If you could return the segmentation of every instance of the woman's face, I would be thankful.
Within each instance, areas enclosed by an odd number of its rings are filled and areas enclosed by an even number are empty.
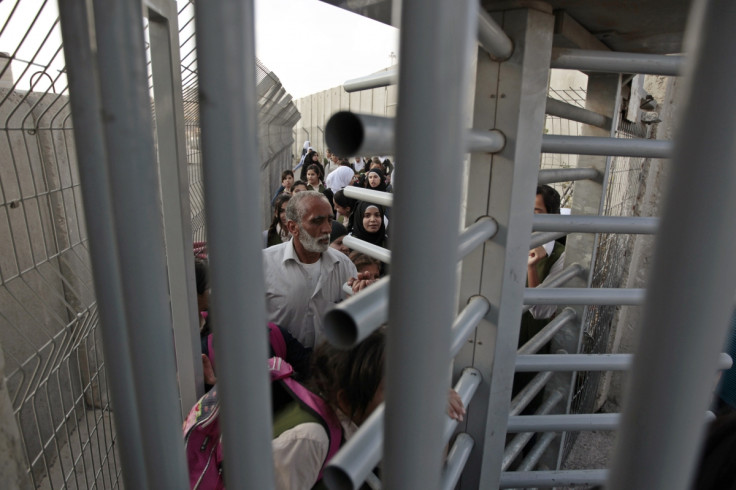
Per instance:
[[[311,169],[307,171],[307,179],[309,184],[315,187],[318,185],[319,181],[317,173],[313,170],[312,171]]]
[[[368,233],[374,233],[379,231],[381,225],[382,219],[380,212],[378,208],[374,206],[369,206],[365,211],[363,217],[363,226]]]
[[[371,188],[376,188],[380,186],[380,181],[381,181],[380,177],[377,173],[373,172],[369,172],[367,177],[368,181],[369,184]]]
[[[306,191],[307,189],[305,185],[300,184],[300,185],[295,186],[292,190],[292,194],[294,194],[298,193],[302,191]]]
[[[348,205],[348,207],[344,207],[335,202],[334,205],[335,210],[342,216],[348,217],[350,215],[351,209]]]
[[[292,186],[294,181],[294,177],[291,175],[287,175],[285,179],[282,181],[282,185],[283,185],[285,189],[291,189]]]
[[[312,157],[312,161],[315,162],[319,162],[319,155],[318,153],[314,153]]]
[[[380,275],[380,268],[379,264],[373,263],[362,266],[358,271],[358,272],[363,274],[363,278],[368,279],[378,279]]]

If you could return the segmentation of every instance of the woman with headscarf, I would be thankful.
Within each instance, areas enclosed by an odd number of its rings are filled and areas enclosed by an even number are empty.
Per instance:
[[[310,149],[305,157],[304,162],[301,168],[300,180],[307,181],[307,171],[309,167],[314,164],[319,168],[319,180],[323,182],[325,177],[324,168],[319,158],[319,154],[314,149]]]
[[[385,210],[382,205],[361,201],[354,212],[355,215],[352,236],[378,246],[386,248],[388,239],[384,220]]]
[[[304,143],[299,163],[297,165],[293,170],[295,171],[297,170],[304,165],[306,155],[311,148],[311,144],[309,140],[306,140]]]
[[[385,192],[387,192],[387,186],[385,180],[385,176],[383,172],[380,168],[372,168],[367,172],[366,176],[366,180],[365,187],[368,189]]]

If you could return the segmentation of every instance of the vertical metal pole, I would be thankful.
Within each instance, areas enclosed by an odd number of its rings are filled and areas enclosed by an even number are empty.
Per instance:
[[[141,394],[136,398],[139,414],[143,456],[149,488],[184,488],[188,485],[181,431],[181,410],[178,399],[176,364],[174,348],[161,214],[161,199],[153,140],[152,118],[146,71],[141,2],[134,0],[94,0],[94,10],[103,117],[112,195],[112,201],[129,342],[135,349],[133,368],[135,390]]]
[[[679,130],[673,139],[676,145],[651,277],[637,351],[635,356],[608,488],[633,490],[656,488],[689,489],[704,428],[704,414],[710,401],[719,351],[722,347],[733,308],[736,227],[724,219],[723,210],[736,209],[736,140],[733,135],[736,124],[736,97],[731,86],[736,73],[736,65],[722,61],[736,58],[736,40],[733,36],[733,26],[736,22],[736,7],[729,1],[697,2],[690,19],[702,20],[702,25],[691,25],[687,36],[689,57],[686,95]],[[673,370],[673,360],[681,368]]]
[[[143,457],[141,432],[132,367],[132,360],[126,328],[126,319],[114,227],[109,175],[107,167],[97,66],[92,50],[90,32],[90,15],[85,2],[59,2],[59,13],[74,125],[74,134],[90,248],[90,256],[100,314],[100,324],[105,359],[115,415],[116,434],[125,485],[129,488],[146,488],[146,475]]]
[[[499,231],[482,249],[469,254],[463,263],[460,302],[475,294],[483,295],[493,305],[485,320],[480,324],[473,343],[466,346],[456,360],[456,366],[472,365],[482,373],[484,382],[479,388],[467,417],[466,430],[476,442],[477,450],[473,451],[461,481],[462,488],[498,488],[510,402],[526,274],[526,263],[532,226],[534,191],[538,172],[544,122],[544,110],[548,81],[554,19],[550,12],[534,10],[515,10],[494,14],[514,42],[515,49],[510,59],[502,63],[493,62],[483,53],[479,53],[473,127],[498,129],[507,136],[507,146],[496,155],[472,154],[469,172],[466,225],[472,223],[478,216],[489,215],[499,223]]]
[[[443,441],[442,431],[449,379],[451,328],[456,310],[456,260],[458,247],[461,183],[457,167],[463,159],[464,147],[466,94],[469,86],[471,60],[475,52],[477,27],[477,1],[405,0],[402,6],[401,53],[396,158],[410,179],[400,179],[397,185],[393,220],[396,224],[393,241],[402,245],[391,251],[394,255],[390,295],[387,352],[385,450],[385,487],[438,489],[441,481]],[[437,162],[429,173],[426,167],[428,161]]]
[[[267,346],[262,257],[260,191],[251,188],[253,176],[259,174],[255,50],[253,1],[220,0],[196,3],[197,39],[205,196],[213,293],[212,298],[213,316],[216,320],[215,342],[218,358],[218,376],[221,398],[224,453],[228,456],[224,466],[228,488],[273,488],[273,463],[270,449],[271,435],[270,389],[267,372]]]
[[[186,155],[184,140],[184,121],[179,60],[178,26],[175,0],[146,0],[157,7],[156,11],[148,10],[150,48],[156,117],[157,148],[161,179],[161,188],[168,276],[173,320],[173,328],[182,411],[184,418],[203,391],[203,380],[199,326],[194,285],[195,281],[192,251],[191,217]]]

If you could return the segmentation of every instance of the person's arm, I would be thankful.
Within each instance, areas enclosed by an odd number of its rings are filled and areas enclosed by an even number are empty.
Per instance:
[[[532,305],[529,310],[532,316],[537,319],[551,318],[554,314],[558,307],[557,305]],[[551,267],[548,274],[541,283],[541,287],[544,287],[548,281],[564,269],[565,256],[565,252],[563,252]]]

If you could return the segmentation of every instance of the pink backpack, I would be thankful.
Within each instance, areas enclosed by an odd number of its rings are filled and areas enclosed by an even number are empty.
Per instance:
[[[222,473],[223,456],[219,423],[219,402],[217,396],[217,386],[215,386],[197,402],[190,412],[183,426],[191,490],[220,490],[225,488]],[[333,411],[322,398],[312,393],[291,377],[293,370],[290,364],[279,357],[273,357],[268,360],[271,382],[277,381],[303,407],[318,417],[326,428],[330,444],[323,468],[338,451],[342,440],[342,427]],[[318,479],[322,477],[321,469]]]

